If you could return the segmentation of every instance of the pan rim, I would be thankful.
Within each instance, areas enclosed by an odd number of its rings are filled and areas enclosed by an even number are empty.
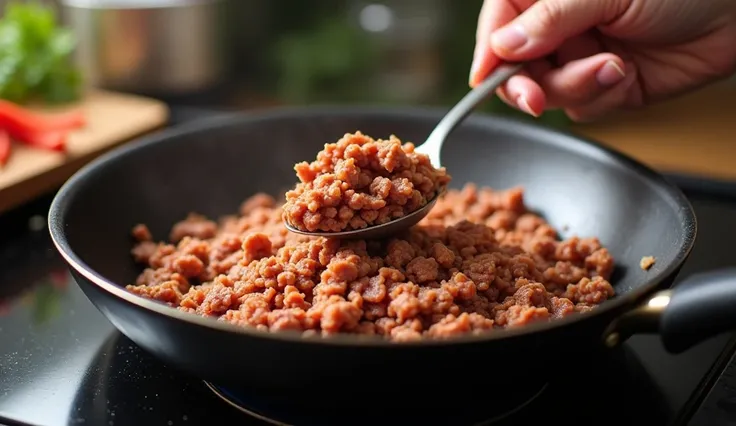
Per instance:
[[[317,336],[303,337],[301,333],[260,331],[254,328],[241,327],[212,318],[192,314],[129,292],[122,286],[106,278],[85,263],[74,251],[66,237],[63,219],[70,202],[86,177],[117,159],[156,144],[174,140],[181,136],[210,130],[219,126],[230,126],[280,118],[341,117],[357,117],[371,115],[420,119],[440,119],[447,109],[435,107],[390,107],[366,104],[350,106],[327,104],[308,106],[277,107],[251,112],[224,112],[222,116],[206,118],[166,129],[113,149],[85,165],[66,181],[54,197],[49,210],[48,224],[52,242],[69,266],[95,286],[114,297],[152,313],[215,331],[244,335],[250,338],[294,343],[338,346],[400,348],[471,345],[498,340],[517,338],[575,325],[597,316],[637,304],[641,299],[657,290],[663,281],[676,274],[692,250],[697,234],[697,219],[691,204],[682,191],[658,172],[629,156],[590,139],[561,130],[548,128],[514,118],[478,113],[471,114],[461,126],[519,128],[519,134],[543,136],[544,143],[561,144],[561,139],[568,151],[598,156],[599,160],[633,171],[674,203],[683,224],[682,241],[674,259],[650,278],[635,288],[602,304],[592,312],[551,321],[531,324],[517,328],[496,330],[478,335],[467,335],[445,340],[431,339],[399,343],[356,335],[339,335],[328,338]]]

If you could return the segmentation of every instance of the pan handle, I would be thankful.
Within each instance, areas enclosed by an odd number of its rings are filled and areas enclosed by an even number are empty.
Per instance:
[[[612,324],[603,336],[606,346],[615,346],[633,334],[658,332],[667,351],[674,354],[680,353],[708,338],[727,331],[736,330],[736,269],[725,269],[712,272],[693,275],[687,278],[673,289],[655,293],[643,304],[625,314]]]

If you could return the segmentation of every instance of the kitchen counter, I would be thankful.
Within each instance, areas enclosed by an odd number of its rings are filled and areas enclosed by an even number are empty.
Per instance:
[[[644,109],[617,114],[595,124],[575,124],[572,131],[618,149],[661,171],[682,173],[724,180],[736,180],[736,85],[732,82],[726,82],[700,90],[690,95]]]

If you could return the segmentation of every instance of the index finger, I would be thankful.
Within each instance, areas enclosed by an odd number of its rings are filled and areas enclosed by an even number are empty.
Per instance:
[[[501,61],[493,52],[490,46],[490,36],[494,31],[510,22],[518,16],[520,12],[518,3],[523,3],[529,0],[485,0],[480,11],[478,21],[476,33],[476,44],[475,46],[469,81],[470,86],[474,87],[486,77]]]

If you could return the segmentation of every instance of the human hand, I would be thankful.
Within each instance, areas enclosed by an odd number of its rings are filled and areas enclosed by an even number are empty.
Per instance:
[[[497,92],[500,98],[510,105],[538,117],[546,109],[563,109],[570,118],[576,121],[588,121],[614,109],[638,107],[666,99],[731,75],[736,71],[736,0],[564,0],[485,0],[479,17],[473,64],[471,68],[470,86],[478,85],[500,62],[528,62],[525,71],[509,79]]]

